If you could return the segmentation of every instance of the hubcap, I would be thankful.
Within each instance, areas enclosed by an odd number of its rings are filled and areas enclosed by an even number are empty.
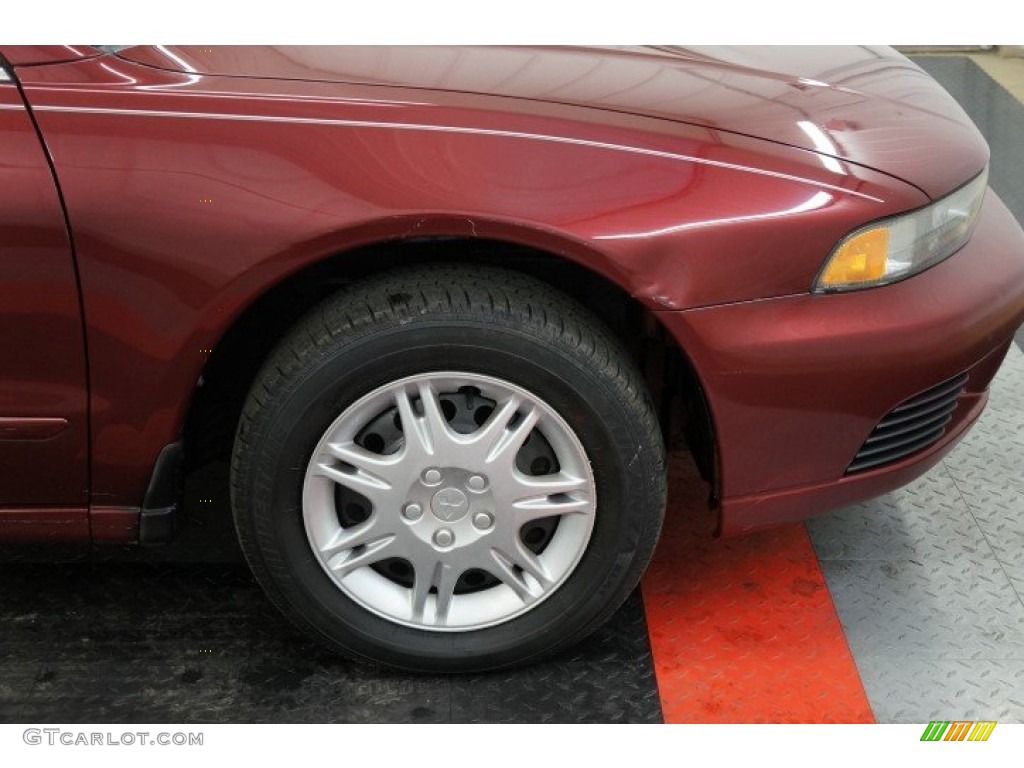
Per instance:
[[[574,570],[588,545],[593,527],[596,497],[591,468],[583,447],[565,420],[540,398],[509,382],[484,375],[446,372],[417,375],[378,388],[347,408],[324,433],[308,463],[303,490],[303,517],[307,536],[319,562],[338,588],[370,612],[405,625],[437,631],[465,631],[496,625],[529,611],[557,590]]]
[[[469,502],[465,493],[455,487],[446,487],[434,495],[431,506],[434,516],[440,521],[448,523],[455,522],[465,517],[469,508]]]

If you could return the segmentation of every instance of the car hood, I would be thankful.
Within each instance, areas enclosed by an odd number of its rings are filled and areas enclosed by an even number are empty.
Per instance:
[[[963,110],[933,79],[893,49],[884,47],[735,47],[693,48],[671,47],[596,48],[407,46],[403,47],[231,46],[137,46],[120,51],[117,55],[143,64],[199,74],[352,83],[492,95],[585,107],[671,120],[754,137],[819,153],[824,163],[846,161],[873,168],[913,184],[933,198],[945,194],[981,170],[988,159],[988,147]]]

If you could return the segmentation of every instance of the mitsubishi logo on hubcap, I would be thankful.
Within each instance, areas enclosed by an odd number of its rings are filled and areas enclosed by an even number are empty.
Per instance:
[[[435,517],[444,522],[454,522],[461,519],[468,513],[469,503],[467,496],[457,488],[448,487],[439,491],[434,495],[431,505],[432,511]]]

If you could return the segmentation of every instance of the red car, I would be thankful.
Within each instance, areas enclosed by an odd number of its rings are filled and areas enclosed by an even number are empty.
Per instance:
[[[412,669],[479,670],[526,661],[576,641],[605,620],[636,585],[658,537],[666,496],[665,447],[684,438],[707,481],[725,536],[797,519],[891,490],[927,470],[963,435],[985,406],[987,388],[1024,316],[1024,234],[986,183],[988,147],[967,117],[940,87],[907,59],[885,48],[708,49],[380,48],[3,46],[0,307],[0,529],[4,537],[154,543],[175,535],[184,469],[222,459],[241,547],[270,598],[300,627],[333,649]]]

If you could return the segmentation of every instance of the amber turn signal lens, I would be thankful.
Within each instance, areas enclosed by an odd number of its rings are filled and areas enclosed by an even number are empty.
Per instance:
[[[877,227],[863,232],[849,239],[834,253],[819,283],[823,287],[843,285],[854,283],[868,283],[882,279],[885,275],[889,245],[889,230],[884,227]]]

